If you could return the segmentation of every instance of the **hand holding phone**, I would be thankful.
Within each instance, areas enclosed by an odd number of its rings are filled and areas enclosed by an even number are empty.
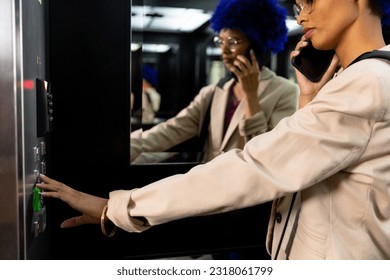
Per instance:
[[[253,63],[251,55],[251,47],[249,46],[245,52],[246,53],[242,54],[250,63],[252,65]],[[237,81],[238,81],[238,77],[232,72],[232,77]],[[256,58],[257,60],[257,57]]]
[[[332,61],[335,52],[332,50],[319,50],[315,49],[310,41],[308,41],[309,45],[301,49],[299,55],[292,58],[292,62],[293,66],[312,82],[319,82],[329,67]]]

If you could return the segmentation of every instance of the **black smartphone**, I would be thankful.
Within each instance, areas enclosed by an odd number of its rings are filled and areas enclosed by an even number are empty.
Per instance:
[[[251,46],[249,46],[243,55],[251,62],[252,62],[250,52],[251,48],[252,50]],[[233,73],[231,73],[233,78],[237,81],[238,81],[238,80],[237,76]]]
[[[300,50],[300,54],[292,59],[293,66],[312,82],[318,82],[322,77],[330,65],[335,52],[332,50],[321,50],[315,49],[310,41],[308,41],[309,45],[305,47]]]

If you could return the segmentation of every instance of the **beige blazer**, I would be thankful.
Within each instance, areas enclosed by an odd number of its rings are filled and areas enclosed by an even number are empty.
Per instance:
[[[289,196],[296,191],[299,195],[282,243],[279,258],[300,259],[390,259],[390,62],[378,59],[367,59],[350,66],[324,86],[313,101],[290,117],[283,118],[275,128],[252,139],[245,146],[244,150],[234,149],[219,156],[207,163],[198,165],[185,174],[172,176],[139,189],[111,191],[108,206],[108,216],[115,224],[128,231],[141,231],[155,225],[186,217],[219,213],[250,206],[281,198],[275,205],[270,224],[268,243],[269,251],[274,255],[289,207]],[[273,219],[279,213],[278,223]],[[244,230],[246,225],[236,224]],[[145,217],[146,222],[135,217]],[[385,50],[390,50],[388,45]]]
[[[210,124],[208,130],[208,139],[206,143],[208,153],[204,159],[207,161],[219,154],[234,148],[238,148],[242,149],[247,141],[253,137],[270,130],[283,118],[292,114],[297,110],[299,89],[296,84],[282,77],[277,76],[270,69],[263,67],[259,78],[261,79],[258,90],[258,95],[261,111],[250,118],[244,118],[244,104],[240,103],[235,112],[225,134],[223,134],[224,121],[226,105],[228,101],[228,93],[234,79],[232,79],[224,84],[222,89],[214,84],[202,88],[199,93],[190,104],[174,117],[151,128],[145,131],[138,130],[131,134],[131,161],[134,161],[141,153],[160,152],[165,151],[200,134],[201,126],[211,97],[213,96],[210,117]]]
[[[142,122],[145,123],[149,123],[154,121],[155,115],[158,110],[159,110],[161,101],[161,96],[157,91],[155,88],[151,87],[146,89],[142,92]]]

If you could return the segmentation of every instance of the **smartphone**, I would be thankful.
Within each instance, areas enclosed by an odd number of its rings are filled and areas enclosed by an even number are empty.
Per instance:
[[[321,50],[315,49],[310,41],[308,41],[309,45],[305,47],[300,50],[300,54],[292,59],[293,66],[312,82],[318,82],[322,77],[330,65],[331,62],[334,55],[334,50]]]
[[[251,62],[251,58],[250,51],[252,49],[251,46],[249,46],[243,55]],[[237,76],[233,73],[231,73],[233,78],[237,81],[238,81],[238,80]],[[257,56],[256,57],[258,60]]]

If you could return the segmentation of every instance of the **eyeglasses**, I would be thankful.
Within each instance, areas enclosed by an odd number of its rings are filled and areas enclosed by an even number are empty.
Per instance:
[[[228,40],[225,41],[220,38],[218,36],[214,37],[214,40],[213,40],[216,47],[221,47],[226,44],[226,45],[231,52],[234,52],[239,44],[244,40],[241,40],[230,37],[226,39]]]
[[[294,4],[293,6],[293,10],[294,12],[295,18],[298,18],[301,12],[303,11],[308,14],[312,13],[313,11],[313,6],[314,0],[303,1],[301,0],[298,4]]]

